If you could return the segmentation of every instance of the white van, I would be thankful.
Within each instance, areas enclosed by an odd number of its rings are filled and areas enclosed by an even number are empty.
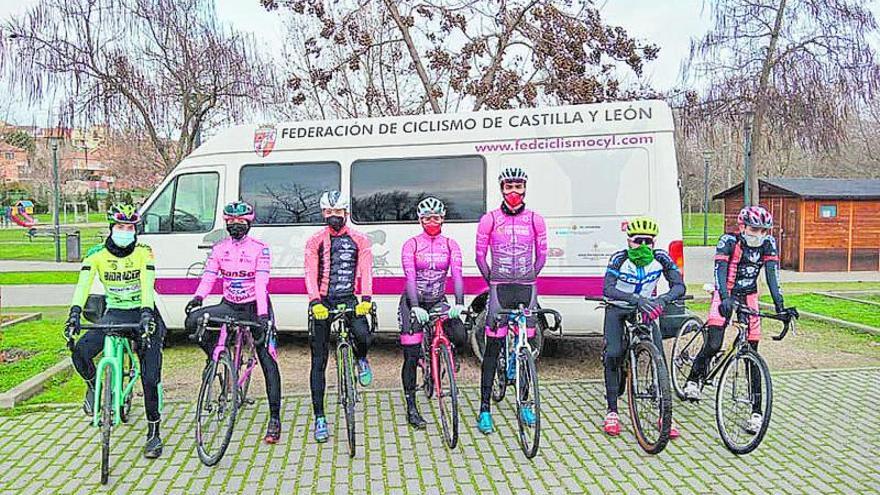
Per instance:
[[[582,297],[601,294],[603,277],[609,255],[625,246],[624,220],[635,215],[652,215],[661,225],[658,247],[667,249],[679,266],[683,266],[681,219],[671,110],[664,101],[643,101],[535,109],[237,126],[221,132],[184,159],[146,201],[141,211],[145,221],[139,240],[152,246],[157,258],[157,306],[169,328],[182,328],[185,305],[194,293],[210,246],[226,234],[221,212],[225,203],[240,198],[256,206],[256,220],[250,234],[272,246],[272,265],[270,292],[280,331],[306,331],[307,315],[303,265],[304,241],[323,225],[317,201],[322,191],[340,188],[352,197],[351,225],[373,240],[375,300],[378,304],[380,331],[397,332],[397,305],[404,286],[400,255],[403,242],[422,231],[413,212],[417,201],[429,194],[444,200],[449,211],[443,232],[460,242],[465,260],[466,302],[479,311],[485,305],[485,285],[474,262],[475,232],[479,217],[502,202],[496,177],[507,166],[523,167],[530,177],[525,205],[546,217],[550,257],[538,281],[540,305],[561,311],[566,336],[602,333],[602,312]],[[207,304],[219,301],[219,284]]]

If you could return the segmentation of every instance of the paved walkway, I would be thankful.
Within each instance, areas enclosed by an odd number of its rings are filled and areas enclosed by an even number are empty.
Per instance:
[[[620,438],[609,439],[600,432],[603,403],[600,382],[546,384],[543,388],[545,430],[539,454],[532,462],[524,458],[515,441],[515,421],[509,399],[495,408],[499,433],[483,437],[474,427],[476,388],[463,389],[462,437],[458,449],[449,452],[440,442],[436,413],[421,400],[430,422],[427,432],[414,432],[405,423],[401,393],[386,391],[365,394],[360,416],[366,424],[366,436],[359,430],[358,443],[362,448],[355,459],[349,459],[333,397],[328,397],[332,442],[320,446],[311,441],[309,425],[311,418],[309,398],[300,396],[284,399],[284,437],[278,446],[259,443],[268,413],[264,400],[242,414],[227,456],[214,468],[202,466],[195,452],[191,430],[194,405],[182,403],[169,404],[163,429],[166,447],[163,459],[148,462],[140,453],[146,426],[138,405],[134,426],[123,426],[113,435],[111,484],[106,492],[123,494],[318,493],[649,493],[880,493],[880,386],[880,369],[861,371],[778,374],[774,379],[774,409],[770,432],[756,452],[740,458],[728,452],[720,442],[713,418],[712,400],[696,405],[675,404],[675,414],[684,435],[658,456],[648,456],[639,449],[627,423]],[[0,419],[0,436],[5,440],[0,455],[0,493],[100,493],[98,431],[89,427],[79,411],[65,410]]]
[[[82,263],[74,263],[62,262],[58,263],[47,261],[2,260],[1,260],[0,261],[0,272],[23,271],[79,271]]]
[[[8,285],[4,286],[0,286],[0,290],[4,307],[17,306],[42,306],[69,305],[73,297],[75,289],[75,285]]]

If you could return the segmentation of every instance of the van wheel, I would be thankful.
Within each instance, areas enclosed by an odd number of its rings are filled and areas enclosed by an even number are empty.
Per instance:
[[[484,350],[485,350],[485,325],[487,314],[484,308],[474,319],[474,323],[470,333],[470,337],[472,350],[478,361],[482,364]]]

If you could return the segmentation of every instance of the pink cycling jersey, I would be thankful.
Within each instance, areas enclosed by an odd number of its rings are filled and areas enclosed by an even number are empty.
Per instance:
[[[412,307],[421,304],[432,304],[441,301],[445,296],[447,274],[451,271],[455,295],[456,304],[463,304],[462,254],[457,242],[441,234],[433,237],[423,233],[407,240],[402,249],[402,263],[406,281],[406,293]]]
[[[476,241],[476,263],[483,277],[491,283],[533,283],[546,262],[548,248],[545,222],[542,216],[525,208],[515,214],[509,214],[500,208],[486,213],[479,222]],[[490,267],[486,259],[487,251],[491,251],[492,262]]]
[[[271,262],[270,250],[267,245],[249,236],[238,241],[228,238],[214,245],[206,263],[205,269],[195,295],[204,299],[210,292],[218,275],[223,278],[223,298],[227,301],[238,304],[256,301],[258,316],[268,316],[268,286]]]

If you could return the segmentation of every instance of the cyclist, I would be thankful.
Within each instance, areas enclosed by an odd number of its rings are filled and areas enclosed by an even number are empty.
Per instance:
[[[399,303],[398,318],[401,332],[400,339],[404,356],[401,375],[407,408],[407,419],[410,425],[418,429],[425,428],[426,422],[419,413],[415,400],[416,372],[422,344],[424,328],[429,319],[429,310],[448,310],[449,319],[445,322],[444,327],[453,343],[453,349],[467,343],[467,332],[460,317],[465,308],[464,303],[461,249],[456,241],[441,234],[442,227],[446,214],[446,208],[442,201],[433,197],[427,197],[417,204],[417,213],[424,232],[407,240],[402,249],[402,264],[406,280],[406,290]],[[451,271],[456,303],[450,307],[447,303],[445,294],[447,275]]]
[[[161,319],[155,317],[154,300],[155,262],[153,252],[148,245],[137,243],[136,224],[140,222],[140,217],[134,206],[127,204],[115,204],[110,207],[107,215],[110,227],[110,234],[104,243],[90,249],[83,262],[65,330],[67,335],[80,334],[80,317],[96,274],[104,287],[107,311],[101,318],[99,324],[140,324],[140,330],[131,332],[130,339],[138,339],[142,342],[138,349],[146,414],[148,422],[148,432],[143,454],[152,460],[161,456],[163,445],[160,436],[159,388],[161,384],[162,346],[166,332]],[[77,342],[72,352],[72,360],[77,371],[86,382],[87,388],[83,405],[84,412],[91,417],[94,411],[96,369],[93,359],[103,350],[104,332],[96,329],[87,331]]]
[[[187,305],[185,327],[191,332],[195,331],[200,318],[206,313],[218,317],[232,317],[243,320],[259,322],[260,328],[252,331],[255,342],[256,352],[265,378],[270,414],[264,441],[269,444],[280,442],[281,432],[280,410],[281,406],[281,380],[278,366],[273,313],[268,293],[268,286],[271,262],[270,248],[264,243],[247,235],[255,217],[254,208],[244,201],[234,201],[224,206],[223,215],[229,237],[214,245],[208,257],[201,280],[192,299]],[[223,297],[219,304],[202,307],[203,299],[211,293],[218,275],[223,279]],[[203,338],[200,345],[209,359],[220,335],[212,332]]]
[[[708,337],[696,358],[684,390],[685,398],[698,401],[701,397],[700,381],[704,378],[709,360],[716,355],[722,344],[725,326],[732,316],[737,301],[758,312],[758,279],[761,268],[765,269],[766,280],[777,313],[785,313],[797,319],[798,313],[794,307],[786,309],[778,281],[778,253],[775,238],[770,234],[773,224],[772,214],[761,206],[747,206],[740,211],[737,218],[738,232],[723,234],[716,245],[715,264],[715,286],[708,319]],[[759,316],[749,316],[747,341],[755,351],[761,336],[760,320]],[[760,401],[754,401],[752,415],[745,426],[746,432],[757,433],[763,421],[763,414],[760,408]]]
[[[310,303],[310,312],[313,319],[310,338],[311,356],[311,368],[310,381],[313,410],[315,415],[314,438],[319,443],[326,442],[329,436],[324,410],[325,376],[329,350],[329,310],[343,303],[349,308],[354,307],[356,316],[351,320],[351,332],[355,344],[354,349],[357,360],[359,380],[362,386],[368,386],[372,381],[372,373],[367,357],[370,340],[370,328],[366,316],[372,309],[372,255],[370,241],[366,236],[346,226],[349,207],[349,199],[338,191],[328,191],[323,194],[320,200],[322,215],[327,226],[308,239],[305,248],[305,281]],[[355,298],[356,281],[359,277],[360,283],[361,303]]]
[[[489,285],[489,293],[485,331],[486,341],[481,373],[481,401],[478,428],[483,434],[489,434],[495,429],[490,412],[490,400],[494,376],[496,372],[498,354],[504,346],[508,326],[504,324],[496,327],[495,318],[499,309],[516,309],[520,303],[533,310],[537,304],[536,280],[547,259],[547,243],[545,222],[542,216],[526,208],[524,202],[526,191],[527,175],[521,168],[511,167],[503,170],[498,178],[503,200],[499,208],[484,214],[478,225],[476,240],[476,263],[482,275]],[[531,425],[536,421],[534,411],[525,407],[521,412],[523,421]],[[535,334],[535,319],[530,315],[527,320],[527,337],[532,338]],[[486,258],[487,252],[491,252],[491,268]],[[512,377],[513,367],[508,366],[508,377]],[[509,365],[513,365],[513,359],[508,359]]]
[[[604,279],[603,296],[609,299],[629,302],[637,306],[652,324],[652,340],[663,356],[663,343],[657,319],[661,316],[667,303],[682,298],[686,291],[682,276],[677,266],[666,251],[654,248],[655,239],[660,230],[656,221],[648,217],[638,217],[628,220],[626,230],[628,248],[616,252],[611,256]],[[623,340],[624,321],[633,313],[629,310],[609,305],[605,308],[604,329],[604,370],[607,406],[607,412],[603,427],[606,433],[613,436],[619,435],[620,429],[618,412],[619,380],[619,369],[623,361],[626,344]],[[669,285],[669,292],[656,296],[656,288],[661,276],[665,278]],[[680,434],[673,423],[670,432],[670,438],[677,438]]]

